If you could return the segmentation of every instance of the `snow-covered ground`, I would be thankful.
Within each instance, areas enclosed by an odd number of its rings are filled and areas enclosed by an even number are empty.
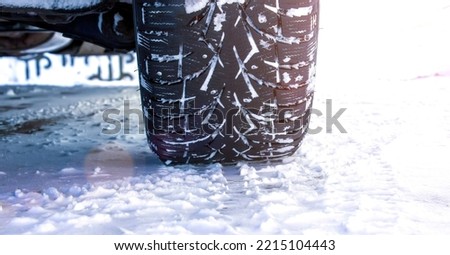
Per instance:
[[[425,2],[400,0],[392,1],[322,0],[322,13],[315,108],[325,113],[327,99],[332,99],[332,115],[342,108],[347,108],[340,121],[347,132],[342,134],[335,127],[331,133],[324,132],[308,136],[297,154],[281,163],[195,166],[165,167],[148,149],[136,115],[129,115],[130,128],[116,135],[102,134],[102,129],[110,127],[101,119],[105,109],[120,108],[122,115],[116,117],[123,120],[124,102],[130,102],[130,109],[140,109],[137,87],[122,88],[50,87],[0,87],[0,234],[258,234],[450,234],[450,94],[450,1],[432,0]],[[326,117],[314,116],[311,127],[326,127]]]

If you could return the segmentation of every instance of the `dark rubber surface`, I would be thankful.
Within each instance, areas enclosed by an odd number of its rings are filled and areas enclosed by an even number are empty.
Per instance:
[[[165,163],[204,163],[217,162],[230,163],[242,160],[275,160],[293,154],[299,147],[308,127],[314,87],[317,44],[319,0],[248,0],[244,2],[220,5],[220,1],[212,0],[199,11],[187,13],[184,0],[167,1],[136,0],[137,48],[141,81],[141,96],[146,119],[148,140],[151,147]]]

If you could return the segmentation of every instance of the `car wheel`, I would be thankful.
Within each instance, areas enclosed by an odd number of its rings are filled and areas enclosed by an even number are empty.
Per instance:
[[[146,122],[146,131],[150,148],[167,164],[182,163],[209,163],[214,162],[231,163],[243,160],[262,161],[279,159],[293,154],[299,147],[307,131],[313,101],[317,45],[319,0],[179,0],[171,1],[149,0],[135,0],[136,34],[142,105]]]

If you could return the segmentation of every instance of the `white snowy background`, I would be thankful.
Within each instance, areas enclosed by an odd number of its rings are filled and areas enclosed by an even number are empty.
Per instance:
[[[281,163],[192,166],[166,167],[147,148],[144,134],[139,132],[138,114],[129,116],[130,127],[117,135],[102,135],[102,129],[110,127],[101,119],[105,109],[118,108],[123,113],[124,101],[129,100],[131,109],[140,109],[137,87],[58,87],[0,86],[0,234],[396,234],[450,234],[450,75],[450,0],[413,1],[401,0],[322,0],[321,24],[316,93],[314,107],[325,114],[327,98],[333,101],[333,114],[341,108],[347,108],[340,121],[348,133],[336,130],[308,136],[297,154]],[[326,127],[326,116],[314,116],[310,127]]]

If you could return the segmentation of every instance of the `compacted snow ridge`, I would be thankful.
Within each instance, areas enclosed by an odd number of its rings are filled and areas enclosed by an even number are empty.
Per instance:
[[[125,87],[65,86],[0,86],[0,234],[316,234],[450,234],[450,105],[447,100],[450,90],[450,41],[449,35],[450,9],[445,1],[435,0],[422,4],[404,0],[393,1],[321,0],[321,8],[319,54],[316,67],[317,75],[311,130],[322,130],[306,137],[301,148],[295,155],[280,162],[258,163],[240,163],[231,167],[219,164],[201,165],[165,166],[148,148],[139,113],[141,105],[137,85]],[[185,1],[191,13],[202,8],[210,1]],[[341,126],[331,120],[342,108],[343,112],[338,121]],[[292,10],[292,15],[301,15],[308,10]],[[217,17],[216,28],[220,28],[221,17]],[[154,56],[162,61],[169,56]],[[225,4],[238,1],[217,1]]]

